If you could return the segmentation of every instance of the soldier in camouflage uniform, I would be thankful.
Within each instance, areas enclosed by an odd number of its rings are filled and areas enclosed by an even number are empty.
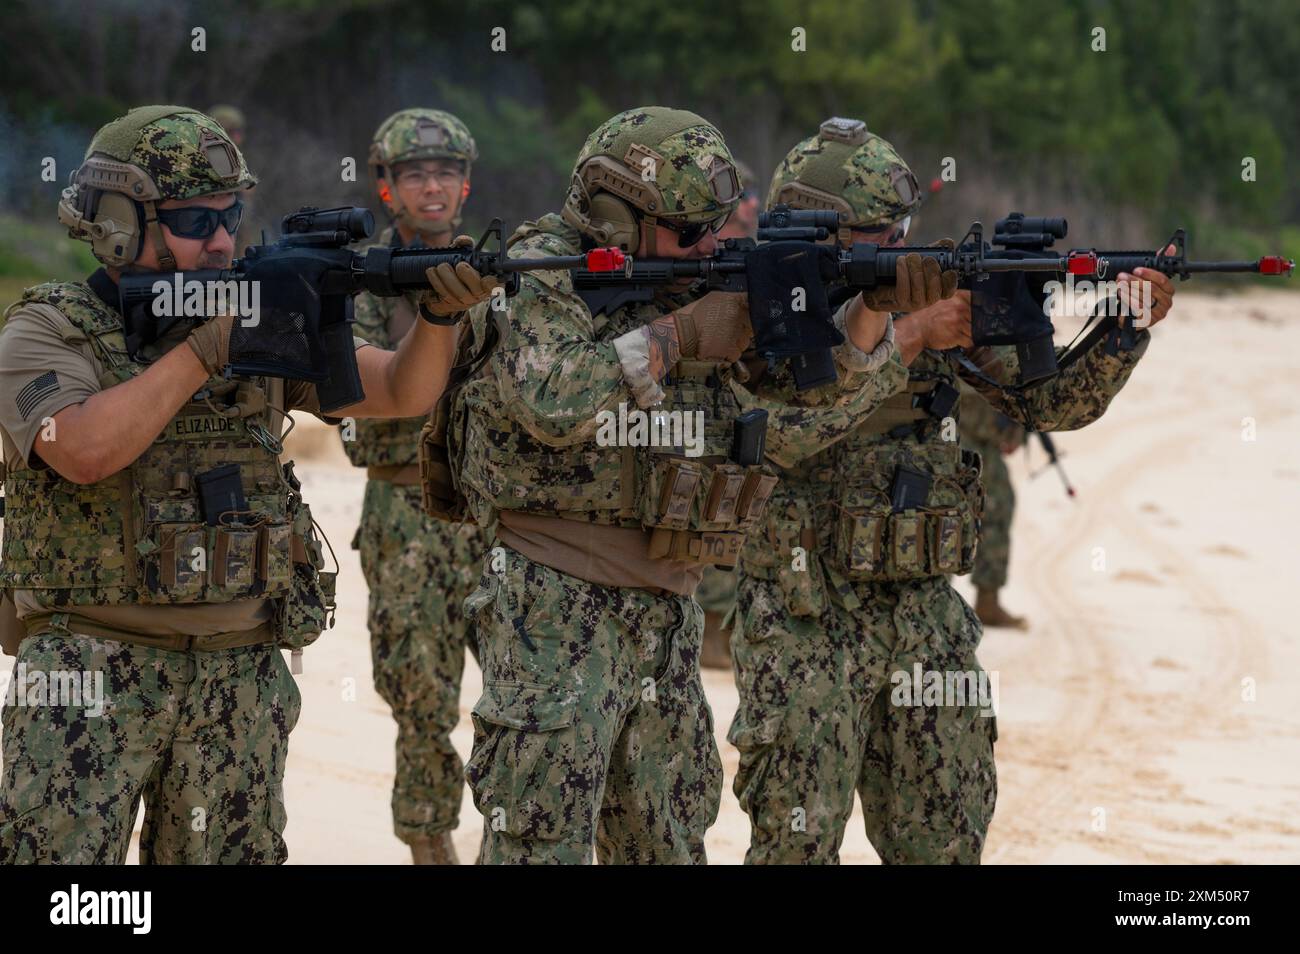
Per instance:
[[[392,809],[396,835],[410,846],[416,864],[456,864],[450,831],[457,826],[464,780],[463,767],[449,736],[456,726],[467,636],[461,604],[477,582],[477,565],[487,547],[474,524],[441,522],[423,513],[416,448],[425,417],[378,421],[345,422],[341,430],[345,450],[354,465],[366,468],[368,477],[358,530],[353,541],[369,590],[369,623],[375,687],[392,711],[398,727]],[[369,151],[369,167],[379,197],[393,221],[375,243],[397,247],[450,246],[469,189],[471,168],[478,150],[465,124],[448,113],[430,109],[406,109],[391,116],[378,127]],[[355,302],[355,333],[380,347],[391,348],[417,322],[413,306],[406,297],[381,298],[362,292]]]
[[[1004,610],[999,601],[999,591],[1006,584],[1010,552],[1010,537],[1015,505],[1015,494],[1004,458],[1023,444],[1025,432],[1023,427],[995,409],[964,381],[961,387],[960,418],[960,440],[963,448],[978,454],[982,462],[981,480],[984,491],[984,507],[971,580],[976,589],[975,613],[984,626],[1027,628],[1027,621]]]
[[[736,575],[733,571],[707,566],[695,597],[704,612],[704,627],[700,661],[701,668],[730,669],[730,639],[729,616],[735,604]],[[761,201],[756,191],[754,173],[744,162],[736,160],[736,170],[741,187],[740,200],[735,211],[718,235],[719,240],[730,238],[756,238]]]
[[[0,783],[0,862],[123,863],[141,797],[146,807],[139,851],[145,863],[277,863],[285,861],[283,779],[288,737],[299,716],[300,695],[279,648],[297,651],[318,636],[333,606],[333,583],[291,465],[278,461],[283,418],[293,407],[321,414],[315,388],[301,381],[228,375],[234,314],[180,321],[176,328],[129,354],[116,286],[123,270],[160,273],[230,266],[243,195],[256,181],[225,131],[212,118],[180,106],[136,108],[99,131],[59,205],[59,218],[105,264],[84,282],[44,284],[27,290],[0,330],[0,433],[3,437],[5,516],[0,552],[0,587],[8,611],[0,635],[6,652],[17,654],[13,686],[27,702],[4,707],[3,779]],[[411,415],[431,407],[448,379],[458,317],[494,285],[469,268],[438,267],[423,307],[430,315],[394,354],[357,341],[357,366],[367,398],[341,410],[354,417]],[[234,463],[237,483],[219,497],[198,492],[216,468]],[[211,510],[244,494],[244,507]],[[40,687],[60,684],[54,698]]]
[[[485,818],[482,863],[586,863],[594,852],[602,863],[702,863],[704,833],[718,813],[722,771],[698,668],[703,613],[692,597],[705,564],[732,565],[744,533],[758,522],[775,481],[767,467],[729,462],[734,419],[746,408],[769,411],[769,447],[779,454],[809,453],[826,446],[900,386],[905,374],[894,350],[889,314],[873,313],[844,325],[849,340],[835,350],[841,380],[795,399],[784,369],[762,395],[742,387],[734,363],[752,338],[744,296],[669,286],[650,301],[591,306],[575,292],[569,271],[527,272],[507,314],[480,307],[472,315],[474,348],[494,328],[500,344],[455,396],[446,433],[455,475],[492,543],[480,582],[464,608],[476,629],[485,688],[474,709],[475,741],[466,772],[476,805]],[[710,254],[740,191],[731,156],[717,128],[691,112],[646,106],[619,114],[596,129],[579,154],[563,213],[525,224],[512,236],[511,257],[574,255],[594,245],[617,245],[645,257],[700,257]],[[900,267],[905,289],[927,302],[938,301],[944,286],[937,267],[923,268],[919,257]],[[647,441],[647,408],[692,425]],[[630,426],[625,440],[613,424],[622,414]]]
[[[907,387],[831,448],[783,471],[763,524],[743,553],[732,653],[741,701],[728,737],[741,753],[734,789],[752,825],[749,863],[835,863],[856,790],[862,799],[868,837],[885,863],[977,863],[994,807],[996,785],[993,752],[996,727],[975,654],[981,635],[979,621],[949,583],[947,574],[969,571],[981,510],[978,457],[960,450],[953,415],[959,375],[1006,414],[1050,430],[1081,427],[1100,416],[1148,346],[1149,334],[1140,331],[1135,349],[1123,351],[1114,332],[1057,377],[1026,394],[1023,406],[994,383],[1017,380],[1015,347],[971,350],[968,292],[896,320],[900,352],[911,373]],[[921,197],[914,175],[890,145],[856,121],[835,119],[791,151],[776,172],[767,202],[841,212],[840,240],[900,244]],[[1172,284],[1156,273],[1139,270],[1138,276],[1120,276],[1131,302],[1139,301],[1141,279],[1153,282],[1155,321],[1171,306]],[[968,365],[941,351],[965,346]],[[948,697],[931,692],[937,672],[940,689],[953,688]]]

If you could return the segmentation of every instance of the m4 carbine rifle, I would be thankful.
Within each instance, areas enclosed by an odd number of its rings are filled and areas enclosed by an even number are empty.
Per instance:
[[[1069,225],[1064,217],[1028,217],[1017,211],[996,222],[993,241],[1001,257],[1052,261],[1064,266],[1042,273],[1019,274],[1008,272],[978,283],[965,282],[960,286],[972,290],[972,338],[975,345],[1015,345],[1018,354],[1021,386],[1052,377],[1071,357],[1056,355],[1046,284],[1064,280],[1067,275],[1079,280],[1098,282],[1112,281],[1121,273],[1132,274],[1137,267],[1151,269],[1182,280],[1201,273],[1250,273],[1264,275],[1290,275],[1295,263],[1280,256],[1265,256],[1253,261],[1191,261],[1186,258],[1186,231],[1178,228],[1169,240],[1154,251],[1075,249],[1063,255],[1050,250],[1057,240],[1066,238]],[[1133,321],[1122,324],[1118,346],[1130,350],[1137,340]],[[1094,330],[1093,335],[1104,334],[1113,324],[1113,315]],[[1091,337],[1083,342],[1076,354],[1086,350],[1095,339]]]
[[[1180,228],[1171,240],[1178,252],[1115,251],[1073,250],[1064,254],[1051,253],[1041,238],[1065,234],[1065,220],[1027,219],[1016,214],[998,222],[994,238],[1001,250],[985,244],[982,224],[975,222],[956,249],[933,246],[884,246],[859,242],[848,248],[818,244],[840,228],[836,211],[794,210],[779,205],[760,215],[758,239],[726,239],[711,257],[696,259],[636,259],[616,269],[576,268],[573,285],[593,313],[608,312],[630,302],[650,300],[659,288],[692,282],[697,289],[747,293],[757,353],[769,361],[788,360],[799,390],[827,384],[836,378],[830,349],[844,340],[833,324],[827,293],[868,291],[894,283],[897,260],[911,253],[936,260],[942,271],[954,270],[964,285],[977,290],[992,276],[1026,289],[1031,278],[1039,284],[1064,275],[1104,277],[1143,266],[1183,278],[1198,272],[1252,272],[1262,274],[1290,274],[1295,263],[1270,255],[1253,262],[1191,262],[1185,258],[1185,234]],[[984,343],[1016,343],[1042,336],[1040,327],[1033,327],[1034,334]],[[1037,306],[1037,322],[1052,327],[1041,309],[1041,297]]]
[[[770,362],[789,360],[798,389],[808,389],[836,379],[831,349],[844,340],[834,325],[826,295],[833,290],[868,291],[894,283],[897,259],[911,253],[936,260],[942,271],[955,270],[959,279],[978,280],[1003,272],[1089,275],[1148,265],[1180,276],[1195,271],[1256,271],[1268,274],[1289,273],[1294,264],[1270,257],[1257,263],[1187,263],[1183,257],[1114,252],[1115,259],[1101,260],[1100,253],[1079,251],[1061,255],[1024,256],[988,252],[978,221],[960,247],[885,247],[863,242],[846,249],[820,243],[839,227],[837,212],[776,207],[760,216],[759,245],[750,239],[728,239],[712,256],[698,259],[635,259],[616,248],[594,248],[578,255],[509,259],[501,220],[495,219],[476,245],[433,249],[374,247],[362,253],[346,247],[374,231],[373,215],[363,208],[302,209],[285,217],[279,241],[250,247],[230,268],[176,273],[169,278],[156,273],[123,276],[119,283],[128,347],[132,357],[182,319],[215,317],[211,290],[224,292],[224,303],[260,301],[256,316],[239,316],[231,335],[231,373],[268,375],[315,382],[322,412],[344,407],[364,399],[351,335],[352,297],[363,289],[384,298],[428,289],[426,270],[439,264],[467,262],[481,274],[501,277],[506,297],[518,292],[520,271],[569,270],[576,290],[594,314],[653,297],[659,289],[674,286],[747,293],[756,351]],[[201,305],[183,316],[166,306],[188,296],[192,281],[200,290]],[[486,246],[495,235],[496,249]]]
[[[425,271],[440,264],[466,262],[481,273],[500,277],[507,297],[518,292],[520,272],[529,270],[616,267],[624,260],[617,249],[598,249],[583,255],[528,259],[507,259],[501,220],[495,219],[476,245],[439,248],[373,247],[361,253],[347,246],[368,237],[374,229],[373,214],[362,208],[343,207],[327,209],[305,208],[283,217],[282,235],[275,243],[251,246],[227,269],[124,275],[119,282],[121,305],[131,357],[185,319],[205,320],[256,301],[256,314],[238,314],[231,333],[231,374],[272,376],[314,382],[322,411],[327,412],[354,404],[364,399],[352,338],[353,298],[360,290],[389,298],[430,289]],[[496,249],[486,247],[490,237],[496,238]]]

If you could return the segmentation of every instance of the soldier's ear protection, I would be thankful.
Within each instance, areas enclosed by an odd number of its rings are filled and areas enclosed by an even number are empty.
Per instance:
[[[89,241],[96,257],[107,266],[121,268],[130,265],[138,258],[143,248],[145,233],[144,209],[142,205],[123,194],[92,189],[78,189],[73,185],[63,191],[58,210],[59,221],[68,228],[72,237]]]
[[[151,237],[158,256],[159,270],[166,271],[175,269],[175,259],[167,245],[157,217],[157,205],[162,197],[154,180],[138,166],[96,152],[85,160],[80,168],[71,174],[69,187],[63,191],[58,210],[59,221],[67,227],[72,237],[90,241],[94,255],[107,266],[120,268],[133,264],[142,250],[146,236]]]
[[[621,163],[610,156],[600,155],[592,157],[575,170],[567,199],[562,210],[564,220],[593,238],[598,244],[619,246],[630,255],[636,253],[640,245],[640,223],[648,225],[646,255],[656,256],[656,226],[664,215],[653,171],[664,166],[666,159],[648,146],[633,142],[628,148]],[[723,205],[736,201],[740,191],[738,175],[732,162],[715,161],[709,177],[709,186],[718,202]]]
[[[597,157],[584,165],[573,177],[568,199],[562,208],[561,217],[569,224],[589,235],[598,245],[619,247],[629,254],[636,254],[640,241],[639,215],[628,201],[608,190],[611,184],[621,190],[643,192],[648,195],[650,190],[605,157]],[[600,188],[592,196],[589,185]]]
[[[593,235],[601,245],[618,246],[630,255],[636,253],[639,245],[640,233],[638,218],[629,204],[609,193],[600,193],[589,202],[589,222]]]

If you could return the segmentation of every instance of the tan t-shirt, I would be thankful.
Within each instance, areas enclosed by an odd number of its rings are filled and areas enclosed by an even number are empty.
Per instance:
[[[58,309],[44,303],[29,303],[12,311],[0,331],[0,434],[5,462],[27,461],[44,422],[65,407],[80,403],[100,391],[99,378],[105,369],[83,334]],[[148,635],[209,635],[244,632],[270,620],[272,609],[270,600],[256,598],[220,604],[109,606],[80,606],[67,610],[111,628]],[[314,385],[309,382],[269,379],[267,404],[284,412],[301,409],[322,418]],[[55,608],[42,605],[40,590],[16,590],[13,595],[19,618]],[[182,329],[157,344],[160,353],[182,344],[186,333]],[[282,432],[285,414],[274,415]],[[30,463],[37,467],[47,466],[38,457]],[[354,338],[357,347],[368,345],[363,339]]]
[[[604,586],[668,591],[680,595],[691,595],[697,590],[704,574],[705,565],[688,561],[649,558],[648,554],[651,532],[644,529],[599,525],[542,514],[503,510],[498,512],[497,539],[528,558],[575,577]]]

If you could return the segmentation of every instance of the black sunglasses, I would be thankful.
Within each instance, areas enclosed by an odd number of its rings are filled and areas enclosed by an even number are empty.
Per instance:
[[[716,219],[698,223],[691,223],[679,225],[668,219],[659,219],[658,223],[677,233],[678,246],[683,249],[690,248],[702,240],[707,231],[711,231],[715,234],[721,231],[731,216],[731,212],[727,212]]]
[[[204,207],[189,207],[157,211],[157,219],[169,228],[175,236],[190,239],[207,239],[216,233],[218,226],[223,226],[232,237],[236,232],[242,219],[243,203],[239,198],[232,205],[225,209],[215,209]]]
[[[910,228],[911,217],[910,215],[893,224],[872,228],[865,228],[856,226],[850,227],[850,231],[857,237],[859,241],[876,244],[882,247],[890,246],[905,240]]]

